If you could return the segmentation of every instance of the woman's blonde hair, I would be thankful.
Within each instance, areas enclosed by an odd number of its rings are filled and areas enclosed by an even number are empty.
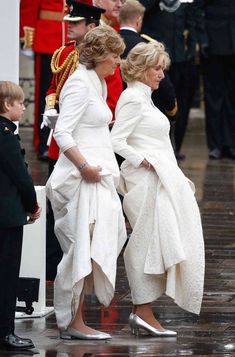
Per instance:
[[[154,40],[148,43],[140,43],[135,46],[129,53],[126,59],[122,61],[120,66],[123,80],[126,82],[142,81],[145,77],[146,70],[157,65],[161,57],[163,57],[165,68],[167,68],[170,64],[170,59],[168,54],[165,50],[165,48],[163,44]]]
[[[85,65],[87,69],[91,69],[95,68],[97,64],[101,62],[111,53],[118,55],[120,55],[124,52],[125,46],[124,41],[116,31],[109,26],[103,25],[95,28],[88,32],[85,36],[82,42],[80,47],[80,51],[79,62]]]
[[[14,104],[14,101],[19,100],[19,101],[24,100],[24,93],[21,87],[18,85],[10,81],[0,81],[0,113],[5,113],[6,111],[5,105],[5,101],[12,105]]]

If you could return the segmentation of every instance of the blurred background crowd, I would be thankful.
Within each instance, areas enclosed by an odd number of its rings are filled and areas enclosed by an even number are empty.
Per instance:
[[[136,28],[136,11],[131,4],[122,12],[128,16],[120,26],[141,33],[143,41],[150,37],[164,43],[171,59],[171,65],[168,72],[170,80],[173,85],[178,106],[177,114],[172,103],[170,110],[165,103],[167,95],[172,88],[163,89],[159,106],[168,109],[169,118],[176,122],[172,129],[172,136],[177,160],[184,160],[186,153],[182,153],[181,149],[187,125],[190,108],[194,106],[200,107],[205,113],[205,127],[207,138],[208,152],[210,159],[220,159],[224,156],[235,160],[234,139],[235,105],[235,5],[233,1],[227,0],[140,0],[146,11],[137,16],[139,21]],[[23,125],[34,125],[34,146],[40,160],[48,160],[48,150],[47,141],[50,130],[46,127],[40,129],[42,118],[45,108],[45,100],[52,76],[50,63],[54,51],[59,48],[69,40],[67,36],[67,23],[62,20],[69,7],[64,0],[40,0],[34,1],[20,0],[21,14],[21,41],[22,45],[21,68],[21,83],[26,93],[27,99],[26,103],[27,107]],[[119,14],[124,4],[122,0],[99,0],[93,4],[106,10],[102,18],[119,32],[120,22]],[[115,86],[111,91],[117,91]],[[90,0],[85,1],[91,5]]]

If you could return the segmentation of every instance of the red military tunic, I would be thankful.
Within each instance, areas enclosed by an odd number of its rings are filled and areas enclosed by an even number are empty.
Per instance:
[[[34,33],[34,37],[32,45],[32,48],[35,52],[51,54],[65,42],[66,38],[66,30],[65,28],[66,24],[62,21],[65,11],[66,6],[64,0],[20,0],[20,38],[23,40],[27,30],[27,28],[31,29]]]
[[[113,120],[115,119],[114,114],[117,102],[123,90],[123,85],[119,67],[116,67],[115,73],[105,78],[108,90],[107,103],[113,114]],[[116,20],[116,22],[108,20],[105,16],[106,15],[102,15],[102,21],[106,24],[110,26],[118,32],[119,32],[120,28],[119,24]]]
[[[66,42],[67,24],[62,21],[66,11],[66,5],[65,0],[20,0],[20,38],[24,43],[24,48],[31,48],[35,53],[35,102],[34,125],[34,145],[37,152],[38,152],[40,143],[39,129],[42,111],[41,107],[45,96],[45,92],[42,92],[41,85],[41,81],[48,81],[45,77],[47,74],[43,72],[44,70],[41,63],[42,55],[51,56],[57,48]]]
[[[119,67],[117,66],[115,71],[114,74],[107,77],[105,79],[107,86],[108,94],[107,99],[107,103],[113,114],[113,121],[114,119],[114,115],[117,102],[121,94],[123,89],[123,85],[122,81]]]

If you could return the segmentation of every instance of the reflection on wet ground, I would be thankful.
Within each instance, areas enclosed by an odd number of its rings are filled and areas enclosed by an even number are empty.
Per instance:
[[[54,313],[46,318],[16,321],[16,330],[19,335],[32,338],[35,343],[37,350],[18,353],[0,351],[0,357],[11,356],[29,356],[36,352],[38,356],[47,357],[77,357],[136,356],[235,356],[235,199],[234,195],[235,177],[235,162],[225,159],[218,161],[208,160],[202,119],[192,118],[190,124],[183,149],[187,157],[185,161],[180,164],[186,175],[195,182],[203,222],[206,250],[206,266],[205,289],[202,310],[200,317],[195,316],[180,309],[167,297],[160,298],[154,304],[155,312],[165,327],[175,330],[178,334],[178,338],[154,338],[147,335],[132,336],[126,322],[131,309],[131,299],[128,287],[122,256],[119,257],[116,294],[111,306],[106,309],[101,307],[93,295],[86,300],[85,315],[92,327],[97,328],[112,334],[113,339],[106,342],[98,341],[66,341],[60,340],[56,326]],[[47,165],[36,160],[32,147],[32,129],[23,129],[21,134],[23,142],[27,152],[32,174],[37,184],[44,184],[47,174]],[[47,299],[48,305],[52,305],[53,297],[53,285],[47,285]]]

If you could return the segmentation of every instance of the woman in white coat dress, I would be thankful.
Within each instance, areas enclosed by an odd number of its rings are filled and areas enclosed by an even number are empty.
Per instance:
[[[141,43],[131,50],[126,60],[121,65],[122,77],[128,84],[127,89],[122,93],[116,108],[116,121],[112,130],[112,139],[114,151],[126,159],[121,166],[121,181],[118,189],[124,196],[123,206],[133,231],[124,254],[125,265],[131,291],[134,308],[129,320],[132,332],[137,333],[140,327],[144,329],[154,336],[175,336],[176,332],[163,329],[152,313],[151,303],[164,293],[172,297],[179,306],[191,312],[198,314],[200,310],[203,293],[204,271],[204,247],[200,215],[194,195],[194,185],[184,175],[177,164],[169,136],[170,125],[166,116],[155,107],[151,99],[151,91],[157,89],[164,75],[164,70],[169,63],[169,58],[161,43]]]
[[[86,34],[80,49],[80,63],[77,70],[67,80],[61,92],[60,99],[60,114],[55,129],[54,135],[60,150],[60,155],[53,172],[46,185],[47,194],[51,202],[55,218],[55,232],[63,251],[63,257],[59,265],[55,282],[54,301],[56,316],[61,338],[66,339],[106,339],[112,337],[108,334],[97,331],[85,325],[82,315],[83,295],[93,287],[96,295],[100,302],[108,307],[114,294],[116,273],[116,262],[120,251],[126,239],[125,224],[119,198],[116,192],[116,187],[119,181],[119,170],[112,147],[108,125],[112,119],[112,114],[106,103],[107,89],[104,77],[114,73],[116,67],[120,62],[120,55],[124,50],[124,44],[120,36],[109,26],[99,26]]]

